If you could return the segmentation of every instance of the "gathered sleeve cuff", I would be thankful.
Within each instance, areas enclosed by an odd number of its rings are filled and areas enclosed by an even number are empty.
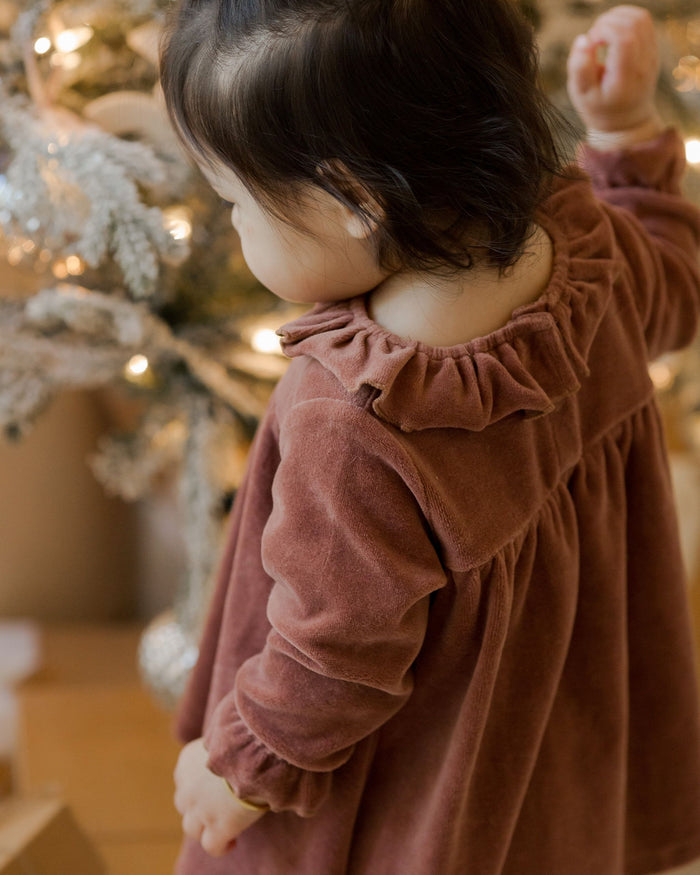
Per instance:
[[[273,811],[291,810],[304,817],[315,813],[328,795],[335,771],[351,759],[356,746],[385,724],[406,703],[413,689],[413,666],[425,638],[431,594],[445,585],[446,575],[432,540],[422,483],[400,445],[371,414],[349,403],[324,399],[303,402],[288,413],[279,431],[280,462],[272,487],[273,507],[262,536],[262,562],[273,583],[266,608],[270,629],[264,649],[241,665],[232,688],[210,715],[204,735],[210,770],[227,779],[239,796],[269,805]]]
[[[584,169],[591,177],[594,187],[601,189],[638,188],[651,189],[676,194],[680,193],[682,179],[686,165],[684,145],[675,128],[669,128],[653,139],[620,149],[602,151],[586,143],[580,147],[579,160]]]
[[[583,146],[579,159],[590,176],[597,195],[608,207],[607,212],[635,298],[637,309],[641,317],[649,360],[687,345],[694,339],[700,314],[700,273],[698,263],[698,248],[700,244],[700,211],[681,193],[681,181],[686,165],[684,144],[677,130],[670,128],[655,139],[623,149],[606,152]]]
[[[272,811],[294,810],[299,816],[306,817],[313,815],[327,796],[332,780],[332,771],[316,772],[297,767],[279,757],[268,748],[253,734],[240,717],[234,713],[227,713],[225,730],[215,722],[204,735],[204,744],[209,754],[208,767],[213,773],[225,778],[239,798],[264,801]]]

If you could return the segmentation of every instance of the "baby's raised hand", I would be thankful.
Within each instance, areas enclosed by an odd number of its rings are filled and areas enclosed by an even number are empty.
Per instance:
[[[624,5],[613,8],[599,17],[587,33],[578,37],[573,44],[568,63],[568,89],[573,104],[587,128],[589,141],[600,148],[619,148],[657,136],[663,128],[655,107],[654,98],[660,68],[658,46],[652,18],[648,12],[640,7]]]

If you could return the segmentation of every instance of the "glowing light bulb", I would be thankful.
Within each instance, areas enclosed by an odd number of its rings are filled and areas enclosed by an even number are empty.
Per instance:
[[[52,267],[52,272],[54,276],[58,279],[66,279],[68,275],[68,271],[65,260],[58,260]]]
[[[65,262],[67,271],[70,275],[79,275],[83,273],[85,269],[85,264],[79,256],[71,255],[67,257]]]
[[[262,328],[255,331],[251,339],[251,345],[255,351],[267,354],[277,353],[281,352],[280,339],[274,330],[266,328]]]
[[[163,209],[164,226],[171,236],[176,241],[183,241],[187,240],[191,237],[193,228],[191,211],[185,207],[176,206]]]
[[[9,248],[7,255],[7,259],[8,263],[12,266],[16,266],[20,264],[23,259],[24,254],[21,245],[16,245]]]
[[[81,65],[82,61],[81,56],[77,52],[73,52],[68,54],[63,55],[63,61],[62,65],[64,69],[69,70],[77,69]]]
[[[127,377],[137,378],[145,374],[149,367],[149,362],[146,356],[139,354],[135,354],[125,366],[125,373]]]
[[[689,164],[696,165],[700,164],[700,139],[693,138],[686,141],[685,143],[686,157]]]
[[[68,54],[74,52],[86,44],[92,37],[95,31],[90,27],[86,25],[60,32],[55,38],[55,44],[57,49],[64,54]]]
[[[80,54],[76,52],[66,54],[56,52],[51,58],[51,65],[54,67],[69,70],[77,69],[82,62]]]
[[[663,391],[671,388],[675,379],[675,373],[668,363],[664,361],[655,361],[649,367],[649,375],[655,387],[658,391]]]
[[[35,41],[34,46],[34,50],[36,54],[41,55],[45,54],[51,49],[52,45],[51,40],[47,37],[40,37]]]

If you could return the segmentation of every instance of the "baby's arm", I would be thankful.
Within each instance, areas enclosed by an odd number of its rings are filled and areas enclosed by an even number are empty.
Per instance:
[[[700,238],[700,213],[681,194],[681,181],[685,165],[684,145],[675,130],[665,129],[653,104],[659,69],[658,49],[652,19],[646,11],[634,6],[619,6],[600,16],[586,35],[574,42],[569,61],[569,94],[588,131],[588,143],[580,150],[579,161],[589,174],[615,238],[615,248],[643,330],[649,359],[690,344],[700,316],[700,278],[697,255]]]
[[[600,150],[618,150],[659,136],[664,127],[655,108],[654,99],[659,72],[659,52],[652,18],[646,10],[635,6],[624,5],[615,7],[598,18],[587,33],[576,38],[570,54],[568,68],[568,87],[572,103],[586,126],[589,144]]]
[[[422,481],[401,444],[390,437],[381,422],[365,410],[343,401],[319,399],[296,404],[285,416],[279,439],[280,461],[275,474],[272,511],[267,521],[261,547],[263,565],[272,582],[266,611],[271,627],[264,649],[239,667],[234,685],[210,714],[204,737],[210,771],[227,778],[241,798],[267,803],[272,812],[292,811],[303,817],[315,815],[331,791],[334,773],[350,761],[358,746],[407,704],[413,689],[413,667],[426,635],[431,594],[447,584],[446,572],[436,551],[422,508],[429,503]]]

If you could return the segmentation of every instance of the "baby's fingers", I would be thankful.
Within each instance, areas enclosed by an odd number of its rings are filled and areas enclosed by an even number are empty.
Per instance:
[[[605,45],[605,56],[601,86],[609,100],[628,100],[630,95],[648,92],[654,89],[659,71],[658,47],[652,18],[647,11],[637,7],[623,6],[614,8],[596,21],[588,34],[589,41],[596,45]]]
[[[204,829],[199,840],[202,848],[209,856],[216,857],[220,857],[226,854],[235,846],[235,842],[220,825],[208,825]]]
[[[568,71],[569,89],[573,97],[577,95],[584,95],[600,86],[601,79],[605,68],[599,63],[596,45],[585,35],[580,35],[574,42],[568,60]]]
[[[199,818],[188,812],[184,814],[182,822],[182,828],[183,832],[187,837],[199,842],[200,841],[204,831],[204,826]]]

